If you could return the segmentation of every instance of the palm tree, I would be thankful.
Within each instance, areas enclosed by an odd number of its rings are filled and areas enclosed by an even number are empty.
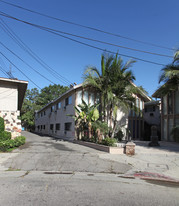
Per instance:
[[[135,76],[133,74],[131,70],[129,70],[129,69],[135,61],[131,60],[128,61],[124,64],[122,59],[116,54],[115,59],[114,57],[112,65],[110,68],[109,73],[110,89],[109,108],[110,112],[109,116],[110,120],[110,124],[112,127],[112,122],[114,123],[113,124],[111,136],[113,138],[117,128],[117,113],[118,107],[126,112],[127,112],[133,103],[134,105],[135,99],[133,95],[134,94],[140,91],[134,85],[132,82],[135,80]]]
[[[96,122],[99,118],[99,113],[97,107],[99,106],[98,104],[92,105],[89,104],[89,105],[83,100],[82,99],[82,104],[78,104],[80,105],[74,107],[76,115],[75,116],[71,115],[67,115],[70,116],[71,116],[75,118],[75,124],[78,128],[80,133],[82,133],[86,130],[90,131],[89,132],[89,138],[91,138],[91,136],[92,122]],[[83,136],[85,135],[83,134],[82,134]]]
[[[103,113],[103,120],[106,121],[106,107],[108,95],[109,89],[109,83],[108,72],[111,66],[113,60],[113,56],[102,55],[101,60],[101,71],[99,70],[95,67],[89,67],[85,70],[84,75],[84,85],[92,86],[94,88],[100,93],[101,97],[101,105]]]
[[[132,94],[136,92],[137,88],[131,83],[135,80],[135,78],[131,70],[127,70],[133,65],[134,61],[128,61],[125,65],[120,57],[119,59],[117,53],[116,56],[106,56],[102,55],[101,62],[101,73],[97,68],[93,67],[90,67],[86,69],[84,79],[84,85],[89,85],[97,89],[101,94],[102,108],[103,112],[104,120],[106,123],[110,118],[110,126],[112,126],[112,122],[113,120],[113,125],[112,132],[111,136],[113,137],[116,129],[117,124],[117,110],[119,107],[126,108],[124,109],[129,108],[132,103],[134,103],[135,99]],[[109,110],[109,118],[106,119],[106,109]],[[114,116],[114,119],[112,119],[112,116]]]
[[[161,71],[162,72],[159,78],[159,83],[163,82],[168,84],[164,84],[161,88],[161,93],[164,95],[172,91],[174,91],[178,89],[179,81],[179,50],[175,53],[174,58],[172,63],[165,66]]]

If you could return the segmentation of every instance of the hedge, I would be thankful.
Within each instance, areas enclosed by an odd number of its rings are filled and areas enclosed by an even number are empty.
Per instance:
[[[17,137],[14,139],[0,140],[0,151],[4,152],[11,148],[19,147],[20,146],[24,144],[25,144],[25,142],[26,138],[24,136],[21,136]]]
[[[0,134],[0,141],[10,140],[11,138],[11,133],[6,131],[1,131]]]
[[[0,132],[3,132],[5,128],[4,124],[4,120],[1,116],[0,119]]]

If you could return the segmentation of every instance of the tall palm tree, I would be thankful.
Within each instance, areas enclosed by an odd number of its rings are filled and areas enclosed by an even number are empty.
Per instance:
[[[174,58],[172,63],[165,66],[161,71],[161,75],[159,77],[159,83],[163,82],[166,83],[167,83],[162,86],[161,93],[165,95],[166,94],[170,92],[178,89],[179,81],[179,50],[175,53]]]
[[[124,111],[128,111],[132,104],[134,104],[135,100],[134,96],[132,95],[139,92],[138,88],[131,83],[135,80],[135,77],[131,70],[129,70],[129,69],[135,61],[131,60],[128,61],[124,64],[122,59],[116,54],[115,59],[114,57],[112,65],[110,68],[109,72],[110,90],[109,107],[110,112],[109,116],[110,120],[110,126],[113,122],[112,132],[111,136],[113,137],[116,130],[117,124],[117,109],[120,108],[124,110]]]
[[[116,119],[117,115],[117,109],[120,107],[125,108],[129,108],[131,104],[135,101],[135,98],[133,97],[133,93],[135,93],[137,89],[132,83],[135,78],[131,70],[127,70],[133,65],[134,61],[128,61],[125,65],[120,57],[119,59],[117,53],[116,56],[106,56],[102,55],[101,62],[101,73],[97,68],[91,67],[87,68],[85,72],[84,80],[84,84],[87,85],[93,86],[95,88],[101,93],[102,107],[103,112],[104,120],[106,123],[110,118],[110,124],[112,127],[112,121],[114,122],[112,132],[112,137],[113,137],[116,129],[117,123]],[[110,110],[109,111],[109,118],[106,119],[106,109]],[[112,119],[112,116],[114,116],[114,119]]]
[[[108,96],[109,86],[108,72],[111,66],[113,60],[113,56],[102,55],[101,58],[101,70],[99,70],[95,67],[89,67],[85,70],[84,75],[84,85],[88,85],[93,87],[94,88],[100,93],[101,97],[101,103],[103,114],[103,120],[106,121],[106,108],[107,100]]]

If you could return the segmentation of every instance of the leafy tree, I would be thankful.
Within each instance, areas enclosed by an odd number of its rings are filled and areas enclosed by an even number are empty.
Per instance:
[[[21,114],[22,126],[29,130],[33,130],[35,129],[35,125],[34,118],[35,111],[40,109],[48,103],[52,101],[57,98],[69,89],[68,87],[64,87],[60,85],[49,85],[48,87],[44,87],[39,93],[39,90],[36,88],[34,88],[30,90],[27,90],[26,93],[24,101],[22,107]]]
[[[65,87],[60,85],[55,84],[53,85],[49,85],[48,87],[44,87],[39,94],[37,102],[38,105],[42,107],[44,106],[53,100],[54,100],[64,93],[69,89],[69,87]]]
[[[29,130],[34,130],[34,124],[35,126],[34,117],[35,111],[40,109],[41,107],[41,106],[37,104],[38,98],[39,96],[39,92],[37,88],[32,88],[34,89],[28,90],[26,92],[25,98],[24,100],[21,111],[21,116],[22,126]]]

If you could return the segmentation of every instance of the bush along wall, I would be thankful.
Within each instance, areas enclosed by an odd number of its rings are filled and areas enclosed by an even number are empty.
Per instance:
[[[5,152],[9,150],[11,148],[15,148],[20,146],[24,144],[25,144],[25,142],[26,138],[23,136],[16,137],[15,139],[11,139],[11,133],[6,131],[4,131],[4,122],[3,118],[0,118],[0,150],[1,152]]]

